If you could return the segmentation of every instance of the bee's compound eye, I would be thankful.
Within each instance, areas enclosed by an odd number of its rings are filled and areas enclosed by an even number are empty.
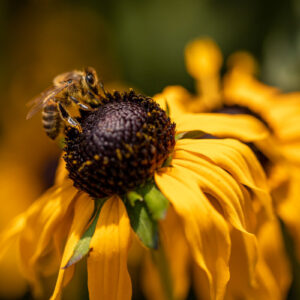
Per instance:
[[[94,81],[94,77],[92,73],[87,73],[86,76],[86,81],[89,85],[93,85],[95,80]]]

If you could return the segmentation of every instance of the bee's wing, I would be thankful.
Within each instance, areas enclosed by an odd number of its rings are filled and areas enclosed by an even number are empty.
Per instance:
[[[26,103],[26,106],[30,107],[41,102],[41,99],[44,99],[53,91],[54,87],[55,86],[52,86],[50,87],[45,90],[40,94],[36,97],[35,97]]]
[[[57,86],[58,86],[65,82],[72,81],[70,82],[79,81],[82,76],[82,72],[78,71],[72,71],[70,72],[66,72],[56,76],[53,81],[54,85]]]
[[[38,96],[29,102],[28,105],[32,105],[32,106],[28,113],[26,117],[27,121],[29,119],[44,107],[45,104],[51,99],[55,97],[55,96],[69,85],[70,84],[66,82],[66,83],[56,87],[53,86],[47,89]]]

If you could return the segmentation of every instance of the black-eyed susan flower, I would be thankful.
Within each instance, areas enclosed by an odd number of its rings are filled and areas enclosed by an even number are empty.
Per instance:
[[[248,128],[246,120],[255,118],[268,133],[260,140],[250,140],[248,136],[233,136],[251,147],[262,164],[267,174],[268,182],[275,203],[276,211],[288,227],[295,238],[297,246],[299,248],[299,222],[297,216],[299,207],[297,200],[298,191],[297,174],[297,140],[299,121],[299,114],[297,93],[282,96],[276,88],[265,85],[257,81],[253,76],[257,71],[258,67],[251,55],[246,52],[237,52],[229,58],[228,63],[230,70],[221,83],[220,76],[222,57],[220,50],[212,40],[206,39],[199,39],[189,44],[186,48],[186,63],[188,72],[195,78],[197,95],[190,94],[185,88],[178,86],[169,86],[160,94],[156,96],[159,102],[167,101],[176,116],[189,113],[194,112],[218,113],[222,117],[233,119],[237,117],[244,120],[244,126]],[[264,269],[268,274],[262,275],[269,283],[263,282],[259,294],[262,300],[272,290],[274,294],[271,298],[278,298],[279,295],[284,296],[290,280],[288,272],[274,272],[274,267],[277,263],[276,268],[288,270],[286,261],[281,264],[267,259],[269,263]],[[233,272],[228,286],[235,286],[245,293],[235,293],[235,297],[245,298],[254,297],[252,293],[241,284],[240,279],[244,279]],[[267,235],[262,235],[265,239],[260,243],[273,245],[274,249],[281,245],[278,257],[285,256],[279,231],[278,224],[265,226],[275,231],[277,240],[267,241]],[[232,137],[232,133],[226,132],[222,135]],[[228,295],[234,290],[228,289]],[[258,298],[258,289],[254,290]],[[271,281],[273,286],[278,288],[271,288]],[[261,252],[266,252],[264,247]],[[290,154],[288,159],[287,150]]]
[[[280,92],[278,88],[269,86],[259,81],[255,78],[258,68],[256,61],[248,52],[237,52],[229,57],[228,62],[229,72],[225,75],[222,88],[214,91],[219,94],[217,103],[213,98],[210,106],[198,105],[194,103],[193,109],[208,111],[218,111],[224,113],[245,114],[249,114],[255,117],[262,122],[269,128],[270,136],[268,143],[257,145],[264,158],[265,169],[268,175],[268,179],[275,205],[277,213],[286,225],[294,239],[298,257],[300,261],[300,224],[298,216],[300,212],[298,197],[299,191],[299,165],[300,109],[300,96],[299,92],[294,92],[285,94]],[[216,68],[220,68],[219,61],[216,62],[208,56],[206,56],[206,64]],[[205,40],[199,40],[190,44],[189,47],[196,48],[198,43],[205,45]],[[193,60],[197,55],[191,56],[187,50],[186,55],[187,59]],[[221,55],[216,43],[213,50]],[[193,72],[204,74],[200,67]],[[190,73],[197,81],[201,80],[190,72]],[[221,80],[216,72],[216,80]],[[198,60],[202,53],[198,51]],[[206,46],[207,52],[210,48]]]
[[[87,254],[88,287],[90,299],[131,299],[131,281],[127,266],[127,259],[132,239],[138,238],[144,246],[144,253],[153,255],[149,265],[153,269],[153,261],[157,263],[152,273],[160,273],[159,285],[163,286],[163,297],[183,299],[190,284],[187,267],[190,262],[201,275],[195,277],[201,284],[202,289],[209,299],[223,299],[231,275],[233,246],[243,249],[245,266],[240,275],[247,286],[256,296],[255,287],[263,286],[265,273],[257,273],[256,266],[260,259],[265,262],[257,242],[260,229],[273,218],[272,205],[264,172],[255,155],[249,147],[237,140],[243,139],[249,142],[259,142],[269,136],[266,127],[251,116],[232,116],[213,114],[189,114],[171,118],[153,99],[131,92],[107,94],[104,103],[96,110],[83,113],[79,120],[83,132],[72,129],[66,130],[66,145],[64,151],[64,161],[59,168],[55,184],[26,211],[14,220],[9,228],[1,235],[1,245],[9,246],[9,242],[17,238],[19,243],[21,268],[37,294],[42,294],[39,278],[59,270],[55,288],[51,299],[60,299],[63,288],[71,281],[77,261]],[[278,295],[268,287],[267,291],[270,296]]]

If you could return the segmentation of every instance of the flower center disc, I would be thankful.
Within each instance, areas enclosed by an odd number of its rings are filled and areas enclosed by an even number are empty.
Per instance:
[[[74,181],[74,186],[86,192],[94,198],[98,198],[113,194],[122,194],[133,189],[153,176],[155,170],[159,168],[175,146],[175,125],[155,101],[150,98],[139,95],[132,91],[128,93],[121,93],[108,94],[101,105],[95,111],[85,112],[79,120],[82,127],[81,133],[70,127],[66,129],[66,153],[64,157],[70,178]]]

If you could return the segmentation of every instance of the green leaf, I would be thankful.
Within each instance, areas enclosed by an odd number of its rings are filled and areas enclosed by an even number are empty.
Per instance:
[[[191,131],[183,132],[176,134],[175,139],[176,141],[182,139],[198,139],[204,136],[206,133],[200,130],[195,130]]]
[[[144,199],[151,215],[154,220],[160,220],[165,218],[167,210],[169,205],[169,201],[167,199],[154,184],[152,186],[147,193],[144,194]]]
[[[86,255],[88,254],[90,247],[90,243],[91,239],[94,234],[96,226],[100,213],[102,206],[107,198],[104,198],[96,200],[96,206],[93,220],[92,222],[81,238],[78,242],[74,249],[72,257],[70,259],[67,264],[62,268],[66,268],[76,263],[80,260]]]
[[[134,206],[136,201],[143,201],[143,196],[138,193],[135,191],[131,191],[126,194],[127,198],[128,199],[131,206]]]
[[[127,210],[131,225],[133,229],[136,233],[145,246],[153,249],[157,249],[158,245],[158,226],[156,221],[152,219],[150,214],[147,209],[145,202],[136,201],[134,207],[127,205]]]

